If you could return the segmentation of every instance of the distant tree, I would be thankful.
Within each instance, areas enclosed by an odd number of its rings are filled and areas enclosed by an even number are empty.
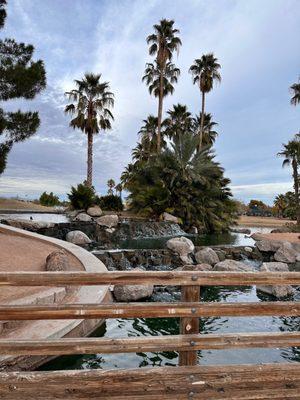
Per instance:
[[[73,102],[65,106],[65,112],[75,116],[70,122],[70,126],[81,130],[87,135],[88,146],[87,147],[87,185],[92,187],[93,182],[93,136],[102,130],[105,131],[111,129],[111,122],[114,118],[111,109],[114,105],[114,95],[110,90],[108,82],[101,82],[101,74],[86,73],[82,80],[75,80],[76,88],[64,94]]]
[[[248,205],[249,210],[250,209],[259,209],[264,210],[268,208],[268,206],[263,202],[259,200],[251,199]]]
[[[115,181],[113,179],[109,179],[107,182],[108,189],[108,193],[109,195],[113,195],[113,190],[116,185]]]
[[[191,114],[188,110],[186,105],[178,104],[177,105],[173,105],[173,109],[168,110],[167,113],[168,116],[164,122],[166,127],[165,134],[170,138],[176,138],[178,141],[183,135],[192,131],[192,126],[193,120]]]
[[[292,105],[296,105],[300,103],[300,81],[297,83],[295,83],[290,87],[292,91],[293,96],[292,94],[291,103]]]
[[[280,194],[276,196],[274,202],[274,207],[276,211],[278,216],[282,218],[284,215],[284,211],[285,211],[287,207],[287,204],[285,196],[286,195]]]
[[[201,149],[204,131],[205,100],[205,95],[213,89],[213,85],[215,81],[221,82],[221,76],[219,70],[221,67],[216,57],[214,57],[213,53],[202,55],[201,59],[195,59],[194,64],[190,67],[189,71],[193,77],[193,83],[198,85],[201,93],[202,98],[201,115],[200,129],[199,136],[199,143],[198,150]]]
[[[0,40],[0,101],[5,101],[22,98],[27,99],[32,99],[46,87],[46,75],[43,61],[39,60],[35,62],[31,60],[34,52],[34,46],[22,43],[18,43],[11,39]],[[5,169],[8,155],[14,144],[25,140],[35,134],[40,124],[40,121],[38,112],[21,112],[20,110],[13,112],[6,112],[0,107],[0,138],[3,138],[0,144],[0,175]],[[5,8],[6,4],[6,0],[0,0],[0,29],[3,28],[6,16],[6,12]]]
[[[292,166],[292,172],[294,183],[295,200],[296,204],[297,224],[300,225],[300,215],[299,192],[299,177],[298,168],[300,161],[300,142],[299,138],[295,137],[295,139],[290,141],[287,144],[283,144],[283,150],[277,154],[284,158],[282,166]]]
[[[115,186],[116,194],[117,192],[119,196],[122,200],[122,195],[123,187],[122,183],[120,183]]]
[[[55,206],[60,205],[60,201],[58,196],[54,195],[52,191],[48,194],[47,192],[43,192],[40,197],[39,199],[39,203],[44,206]]]
[[[149,54],[155,56],[155,63],[146,65],[146,76],[148,67],[153,70],[153,79],[146,84],[155,83],[155,88],[149,92],[152,93],[158,98],[158,118],[157,141],[157,151],[160,152],[161,138],[162,110],[163,112],[163,98],[171,91],[166,89],[166,78],[172,83],[170,76],[179,75],[179,69],[172,64],[171,63],[174,51],[178,52],[181,45],[181,40],[177,35],[180,31],[174,28],[174,21],[170,20],[162,19],[159,23],[154,25],[154,33],[147,37],[147,42],[149,46]],[[177,79],[172,81],[177,82]]]
[[[123,209],[123,204],[120,196],[112,194],[107,194],[109,195],[99,197],[97,200],[97,204],[101,207],[102,210],[109,211],[122,211]]]

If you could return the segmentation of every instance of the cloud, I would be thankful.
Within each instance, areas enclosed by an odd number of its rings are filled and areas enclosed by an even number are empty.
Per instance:
[[[31,102],[19,101],[10,103],[4,107],[39,110],[42,122],[39,133],[28,142],[15,146],[9,157],[7,170],[1,177],[0,190],[16,194],[37,193],[57,180],[57,191],[63,191],[84,179],[86,164],[86,138],[83,134],[68,127],[69,118],[62,113],[66,102],[63,93],[73,87],[73,79],[80,78],[86,71],[101,72],[104,80],[109,81],[116,98],[114,113],[115,121],[111,132],[99,135],[95,140],[94,161],[94,178],[97,191],[106,192],[106,181],[110,178],[118,179],[124,167],[130,159],[131,148],[135,145],[141,122],[150,113],[156,113],[157,101],[148,95],[147,89],[141,81],[145,63],[151,59],[147,52],[146,37],[152,30],[152,25],[163,17],[175,19],[183,44],[179,57],[173,60],[181,69],[181,76],[173,96],[166,99],[165,110],[177,102],[186,103],[193,112],[200,112],[200,94],[187,71],[193,60],[204,52],[213,51],[222,64],[222,83],[207,96],[207,111],[211,112],[218,123],[219,137],[216,144],[217,158],[226,169],[226,174],[232,181],[233,192],[242,198],[258,197],[270,203],[277,191],[284,191],[291,181],[289,169],[281,169],[281,162],[276,156],[282,144],[299,130],[299,109],[290,106],[288,88],[300,75],[300,56],[295,47],[295,38],[300,36],[300,6],[298,0],[253,0],[247,1],[225,0],[188,0],[184,2],[180,0],[148,1],[134,0],[114,1],[80,0],[74,1],[44,0],[11,0],[8,5],[8,19],[3,34],[35,45],[36,55],[45,61],[48,83],[47,90]]]

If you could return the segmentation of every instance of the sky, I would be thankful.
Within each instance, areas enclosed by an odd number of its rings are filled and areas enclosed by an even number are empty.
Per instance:
[[[44,59],[47,75],[47,88],[32,101],[18,100],[3,104],[5,110],[35,110],[40,112],[41,127],[29,141],[15,145],[8,158],[8,167],[0,177],[0,195],[35,199],[44,191],[52,191],[64,198],[71,186],[84,181],[86,174],[86,135],[69,127],[69,116],[64,115],[64,107],[67,103],[64,92],[74,87],[73,79],[80,79],[86,72],[101,73],[104,80],[109,82],[115,98],[113,130],[96,136],[94,152],[94,185],[99,193],[104,194],[107,190],[106,181],[112,177],[118,182],[122,171],[131,159],[131,150],[135,146],[142,121],[148,114],[157,112],[157,100],[149,95],[147,88],[141,80],[146,63],[151,61],[145,39],[153,30],[153,25],[163,18],[174,19],[182,41],[181,53],[172,60],[182,71],[173,96],[169,96],[164,103],[165,112],[176,103],[186,104],[193,113],[200,112],[201,101],[199,89],[193,85],[188,70],[194,59],[208,52],[213,52],[221,64],[222,83],[207,95],[206,109],[218,124],[219,136],[215,146],[216,158],[225,169],[225,175],[231,179],[231,188],[235,198],[247,202],[254,197],[271,205],[275,196],[292,188],[291,171],[281,166],[282,160],[276,156],[281,146],[300,130],[300,107],[290,106],[290,85],[296,82],[300,75],[300,0],[89,0],[8,0],[6,27],[0,33],[1,38],[10,37],[35,46],[34,59]]]

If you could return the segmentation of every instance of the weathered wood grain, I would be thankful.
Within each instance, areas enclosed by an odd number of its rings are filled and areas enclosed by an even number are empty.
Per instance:
[[[237,285],[241,286],[258,285],[300,285],[300,272],[269,272],[265,273],[259,272],[213,272],[191,271],[142,271],[138,272],[134,271],[128,271],[124,272],[104,272],[98,273],[76,272],[0,272],[0,286],[58,286],[73,285],[77,286],[84,285],[126,285],[131,284],[178,285],[184,286],[189,285],[202,285],[207,286],[211,285],[224,286],[228,286]]]
[[[226,316],[300,316],[300,302],[277,301],[279,302],[231,303],[219,303],[215,302],[205,303],[185,303],[181,302],[161,303],[120,303],[98,304],[64,304],[48,305],[0,306],[0,320],[27,320],[62,319],[82,319],[105,318],[132,318],[139,317],[143,318],[166,317],[189,317]]]
[[[300,363],[288,364],[206,366],[149,368],[142,368],[134,370],[115,370],[108,371],[96,370],[86,371],[24,372],[0,373],[0,398],[7,400],[24,400],[41,399],[45,400],[70,399],[82,400],[93,399],[106,400],[110,399],[129,400],[171,399],[228,400],[299,399],[300,387]]]
[[[196,354],[198,350],[209,349],[219,350],[223,349],[262,348],[274,348],[295,347],[300,346],[300,332],[282,332],[278,333],[261,332],[252,334],[245,333],[223,334],[218,335],[214,334],[204,334],[172,335],[153,337],[111,339],[107,338],[72,338],[41,340],[0,340],[0,355],[59,355],[82,354],[132,353],[147,352],[174,351],[180,351],[184,353],[192,352]]]
[[[199,334],[199,317],[185,317],[180,319],[180,333],[184,335]],[[197,350],[192,347],[194,342],[190,339],[190,351],[180,351],[179,356],[179,365],[188,366],[197,364],[198,356]],[[182,286],[181,291],[181,298],[182,302],[186,303],[195,302],[199,302],[200,298],[200,290],[199,286]],[[194,308],[191,312],[194,313]]]

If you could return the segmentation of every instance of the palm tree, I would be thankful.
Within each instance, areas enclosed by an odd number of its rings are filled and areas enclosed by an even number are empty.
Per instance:
[[[115,188],[116,192],[118,193],[120,198],[122,199],[122,193],[123,187],[122,183],[120,183],[116,185]]]
[[[300,215],[299,192],[299,182],[298,167],[300,160],[300,141],[296,138],[290,141],[286,144],[283,144],[283,150],[277,154],[284,158],[282,166],[284,167],[291,165],[294,183],[295,198],[296,202],[296,206],[297,224],[300,225]]]
[[[212,121],[212,115],[209,113],[205,113],[204,115],[203,130],[202,142],[203,146],[207,146],[211,147],[215,142],[217,135],[218,137],[218,133],[219,132],[215,131],[214,127],[218,125],[216,122]],[[194,120],[194,127],[195,135],[199,135],[201,123],[202,115],[201,113],[195,117]]]
[[[216,57],[214,57],[213,53],[202,55],[201,59],[195,59],[194,64],[190,67],[189,71],[193,77],[193,83],[198,85],[201,93],[202,99],[201,118],[199,138],[199,143],[198,150],[202,148],[203,130],[204,126],[205,104],[205,94],[211,91],[213,88],[214,81],[221,82],[221,76],[219,70],[221,67]]]
[[[157,134],[158,122],[158,118],[152,115],[148,115],[147,119],[143,120],[144,125],[141,128],[139,132],[140,140],[141,138],[141,143],[147,146],[149,146],[149,152],[152,154],[156,151],[157,147]],[[163,140],[162,137],[161,140]]]
[[[188,110],[186,105],[179,104],[173,105],[173,109],[168,110],[167,113],[168,116],[164,122],[166,129],[166,134],[169,138],[173,138],[179,140],[184,134],[192,131],[192,126],[193,120],[191,114]]]
[[[111,110],[114,105],[114,95],[110,90],[108,82],[101,82],[101,74],[97,74],[87,73],[82,80],[75,80],[76,88],[66,93],[65,94],[72,103],[68,104],[65,108],[65,112],[75,116],[70,122],[70,127],[77,128],[86,133],[88,142],[87,151],[87,185],[91,187],[92,185],[93,159],[93,136],[101,130],[107,130],[111,129],[111,121],[114,119]]]
[[[290,87],[291,91],[292,89],[293,95],[291,99],[291,103],[292,105],[296,105],[300,103],[300,80],[299,82],[294,84]]]
[[[171,20],[162,19],[159,24],[153,25],[154,33],[147,37],[147,43],[149,46],[149,55],[156,55],[155,62],[155,68],[158,74],[157,96],[154,92],[156,98],[158,96],[158,130],[157,134],[158,138],[157,145],[158,153],[160,150],[160,145],[161,129],[163,105],[163,99],[166,95],[165,90],[165,79],[167,72],[167,62],[172,60],[174,50],[178,53],[181,43],[180,37],[176,36],[179,32],[179,30],[173,27],[175,21]]]
[[[283,217],[283,214],[285,210],[287,207],[287,203],[286,198],[284,194],[280,194],[276,196],[274,202],[274,206],[278,213],[279,218],[280,217]]]
[[[109,195],[113,195],[113,189],[116,185],[114,180],[113,179],[109,179],[107,182],[108,189],[108,193]]]

